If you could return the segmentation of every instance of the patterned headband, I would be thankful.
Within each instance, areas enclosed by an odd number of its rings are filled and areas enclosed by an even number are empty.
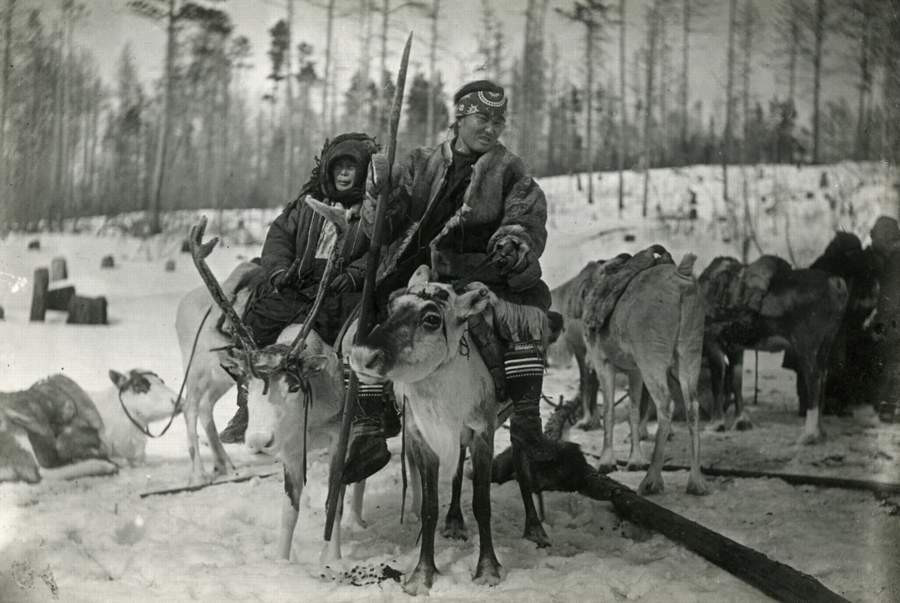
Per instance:
[[[463,96],[456,105],[455,114],[457,119],[473,114],[480,113],[484,114],[491,118],[500,118],[505,119],[505,117],[508,100],[502,92],[482,91],[473,91]]]

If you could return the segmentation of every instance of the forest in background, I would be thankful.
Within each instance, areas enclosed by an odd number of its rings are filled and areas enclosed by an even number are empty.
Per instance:
[[[416,39],[425,67],[409,74],[398,151],[442,139],[450,120],[450,95],[436,61],[449,2],[369,0],[284,1],[284,18],[272,22],[267,52],[269,89],[259,96],[245,84],[252,47],[228,14],[228,1],[131,0],[128,9],[166,30],[162,77],[151,82],[141,79],[129,45],[121,49],[114,81],[103,81],[94,54],[76,45],[72,37],[90,8],[73,0],[60,0],[57,8],[38,10],[16,0],[0,0],[0,51],[4,57],[0,106],[0,224],[17,229],[58,228],[64,219],[146,210],[146,235],[160,231],[160,213],[174,209],[272,207],[290,200],[306,179],[325,138],[342,131],[365,131],[385,140],[398,41],[391,33],[411,14],[430,23]],[[479,29],[471,34],[483,75],[507,86],[512,101],[504,141],[541,176],[586,171],[711,164],[774,163],[824,163],[849,159],[897,162],[900,152],[900,5],[897,0],[780,0],[776,15],[764,17],[756,0],[651,0],[634,16],[628,2],[523,0],[524,41],[513,47],[490,1],[482,0]],[[708,28],[727,28],[727,55],[719,98],[699,98],[690,90],[690,50]],[[362,41],[355,72],[342,90],[334,71],[334,57],[348,50],[332,35],[335,19],[358,19]],[[551,10],[566,18],[570,32],[554,32],[580,44],[578,77],[564,77],[557,38],[548,35],[546,23]],[[291,26],[303,11],[326,11],[328,27],[324,49],[294,37]],[[783,90],[753,90],[752,75],[764,64],[778,71]],[[823,95],[823,82],[837,74],[856,83],[853,97]],[[637,52],[625,52],[628,36],[643,38]],[[643,19],[641,31],[629,31],[628,20]],[[593,179],[588,178],[588,203],[593,202]]]

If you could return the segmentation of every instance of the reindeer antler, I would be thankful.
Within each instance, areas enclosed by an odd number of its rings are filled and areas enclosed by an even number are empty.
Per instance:
[[[204,215],[197,224],[191,227],[189,242],[192,259],[203,281],[206,285],[213,299],[233,326],[236,335],[247,353],[253,352],[258,349],[253,337],[236,312],[204,259],[211,254],[219,240],[216,236],[206,243],[202,242],[203,237],[207,223],[207,219]]]

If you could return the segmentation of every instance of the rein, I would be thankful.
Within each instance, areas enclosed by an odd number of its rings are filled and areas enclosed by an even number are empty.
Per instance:
[[[180,388],[171,414],[167,423],[160,433],[155,435],[150,432],[149,428],[138,422],[129,411],[122,398],[122,388],[118,392],[118,399],[122,409],[128,418],[136,428],[148,437],[156,439],[163,436],[168,430],[172,424],[176,416],[182,412],[182,396],[195,353],[201,331],[212,310],[212,306],[209,306],[199,325],[194,338],[191,351]]]

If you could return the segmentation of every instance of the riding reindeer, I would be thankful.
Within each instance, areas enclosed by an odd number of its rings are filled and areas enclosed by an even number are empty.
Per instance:
[[[329,258],[312,310],[302,325],[291,325],[284,329],[275,344],[259,349],[204,260],[217,244],[217,238],[203,244],[202,239],[206,223],[205,219],[191,229],[191,250],[195,263],[212,298],[231,323],[240,344],[239,348],[230,345],[227,353],[212,352],[214,359],[207,358],[207,369],[213,361],[221,362],[231,373],[250,382],[248,404],[250,421],[246,436],[248,448],[273,454],[283,462],[286,498],[283,503],[278,549],[282,558],[289,559],[293,535],[299,514],[299,502],[306,479],[306,451],[309,445],[320,446],[329,441],[336,446],[343,399],[342,366],[333,349],[311,329],[334,267],[344,229],[335,209],[307,198],[307,203],[338,225],[338,239]],[[191,378],[196,387],[207,386],[198,396],[188,396],[185,408],[186,419],[190,411],[195,423],[198,405],[214,451],[223,447],[216,436],[214,447],[212,441],[217,432],[211,418],[212,394],[222,389],[212,389],[208,374]],[[340,508],[339,504],[334,536],[323,551],[323,560],[340,558]],[[365,485],[364,481],[355,484],[353,514],[355,521],[364,525],[360,516]],[[217,458],[217,466],[231,464],[221,449],[224,460]]]
[[[504,421],[503,408],[497,399],[492,377],[477,347],[471,344],[467,335],[467,320],[493,306],[494,314],[512,312],[481,283],[471,283],[459,294],[449,285],[429,281],[430,269],[422,265],[410,279],[407,289],[395,294],[388,307],[389,317],[351,350],[350,363],[362,383],[393,382],[398,399],[406,399],[408,409],[406,429],[411,463],[418,471],[422,489],[421,501],[422,541],[418,564],[403,586],[411,594],[428,593],[437,571],[434,560],[434,539],[438,510],[438,474],[440,469],[458,469],[460,445],[469,446],[473,465],[474,513],[478,523],[480,551],[474,578],[475,583],[493,585],[501,582],[500,567],[492,543],[490,492],[494,431]],[[520,479],[519,484],[526,510],[526,537],[540,543],[546,539],[525,481]],[[446,523],[462,520],[451,516],[454,506],[453,502]],[[578,451],[571,462],[585,462]],[[459,497],[456,480],[453,495]]]

